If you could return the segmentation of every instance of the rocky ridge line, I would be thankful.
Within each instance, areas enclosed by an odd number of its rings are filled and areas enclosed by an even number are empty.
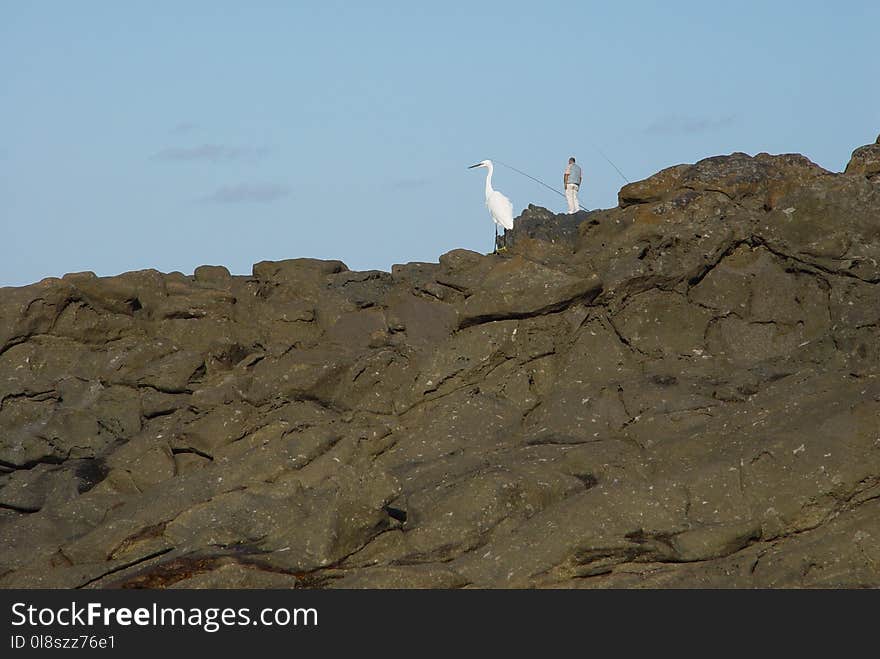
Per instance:
[[[622,189],[616,209],[560,217],[532,205],[517,220],[505,253],[486,256],[458,249],[432,263],[408,263],[387,271],[351,272],[341,262],[304,259],[257,263],[250,277],[233,277],[221,266],[200,266],[192,276],[146,270],[103,279],[85,272],[0,291],[0,587],[775,587],[880,585],[880,155],[879,143],[856,149],[844,174],[829,173],[800,155],[734,154],[672,167]]]

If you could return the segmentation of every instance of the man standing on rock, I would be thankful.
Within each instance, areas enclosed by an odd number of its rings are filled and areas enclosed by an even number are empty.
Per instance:
[[[570,157],[564,173],[564,183],[565,195],[568,205],[568,214],[576,213],[579,209],[578,191],[582,180],[582,171],[579,165],[577,165],[574,157]]]

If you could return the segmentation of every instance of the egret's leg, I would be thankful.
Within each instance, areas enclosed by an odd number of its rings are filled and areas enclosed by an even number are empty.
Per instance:
[[[493,224],[495,228],[495,238],[493,244],[493,253],[497,253],[498,237],[498,225],[493,222]]]

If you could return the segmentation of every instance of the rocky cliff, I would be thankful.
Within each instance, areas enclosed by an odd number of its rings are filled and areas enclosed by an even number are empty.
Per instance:
[[[717,587],[880,586],[880,147],[879,143],[856,150],[845,174],[830,173],[798,155],[736,154],[673,167],[621,189],[618,208],[563,217],[529,206],[499,256],[456,250],[434,263],[408,263],[388,271],[350,272],[342,262],[303,259],[256,264],[252,276],[231,276],[224,267],[202,266],[191,276],[142,271],[102,279],[83,272],[0,293],[0,587]]]

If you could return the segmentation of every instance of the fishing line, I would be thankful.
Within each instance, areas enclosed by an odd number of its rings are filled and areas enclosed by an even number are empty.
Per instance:
[[[616,165],[606,156],[603,151],[597,147],[594,143],[593,148],[614,168],[627,183],[630,183],[630,181]]]

